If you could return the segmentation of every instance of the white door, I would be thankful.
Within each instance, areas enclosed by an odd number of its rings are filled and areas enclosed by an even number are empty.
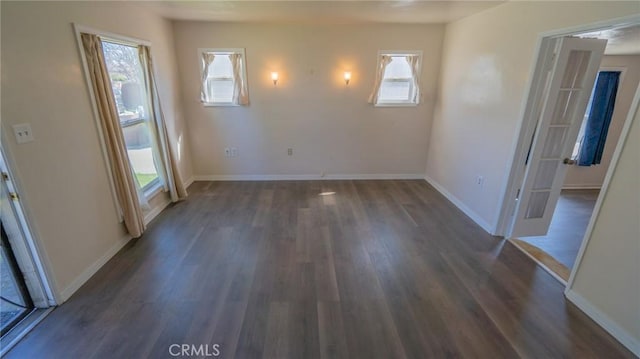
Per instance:
[[[598,71],[607,40],[566,37],[558,40],[542,103],[536,133],[528,156],[525,174],[514,216],[510,237],[539,236],[547,233],[560,193],[567,170],[567,165],[572,164],[570,158]]]

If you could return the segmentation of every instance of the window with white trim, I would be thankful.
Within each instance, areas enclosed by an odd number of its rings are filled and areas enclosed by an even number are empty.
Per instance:
[[[161,161],[158,146],[153,133],[153,122],[149,112],[150,94],[146,91],[144,74],[147,70],[144,64],[140,62],[138,45],[107,38],[103,38],[102,44],[105,62],[111,82],[111,86],[116,104],[124,140],[132,169],[140,187],[146,195],[159,189],[162,184],[159,167]]]
[[[418,51],[411,51],[409,52],[382,52],[379,54],[378,71],[377,75],[378,79],[371,102],[378,106],[409,106],[418,104],[420,95],[419,80],[420,69],[422,53]]]
[[[244,49],[200,49],[201,71],[202,76],[201,93],[201,100],[204,105],[215,106],[227,106],[248,105],[248,96],[246,74],[245,54]]]

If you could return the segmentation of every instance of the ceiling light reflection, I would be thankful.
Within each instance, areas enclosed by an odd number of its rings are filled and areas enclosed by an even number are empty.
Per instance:
[[[330,191],[326,191],[328,192],[322,192],[318,194],[321,196],[328,196],[333,195],[337,192]]]

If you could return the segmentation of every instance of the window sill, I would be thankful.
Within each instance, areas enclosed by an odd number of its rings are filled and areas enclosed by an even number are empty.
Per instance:
[[[163,187],[160,181],[155,181],[151,187],[142,190],[144,194],[147,199],[148,200],[152,198],[162,191]]]
[[[374,104],[374,107],[417,107],[418,105],[418,103],[378,103]]]
[[[206,107],[240,107],[241,105],[230,103],[203,103],[203,106]]]

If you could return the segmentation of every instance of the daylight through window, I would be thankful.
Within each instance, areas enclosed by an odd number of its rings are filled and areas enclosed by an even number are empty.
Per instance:
[[[209,49],[201,51],[202,69],[202,82],[201,101],[206,105],[222,106],[227,105],[231,106],[236,105],[248,105],[248,100],[244,54],[244,49],[222,50]]]
[[[372,96],[372,103],[382,106],[405,105],[416,105],[419,100],[419,83],[418,81],[421,56],[419,52],[413,52],[411,53],[384,53],[379,56],[378,73],[378,82]]]
[[[143,69],[139,59],[139,52],[137,47],[107,41],[103,41],[103,50],[112,88],[116,103],[121,126],[130,163],[136,178],[141,188],[146,191],[160,184],[157,166],[158,158],[156,145],[151,132],[150,122],[151,118],[148,106],[149,93],[145,90]]]

